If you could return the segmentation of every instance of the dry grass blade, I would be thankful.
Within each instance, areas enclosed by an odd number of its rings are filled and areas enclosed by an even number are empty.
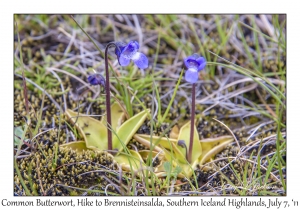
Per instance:
[[[229,127],[222,122],[214,118],[212,119],[214,120],[221,124],[230,132],[234,139],[239,149],[239,152],[241,152],[241,148],[239,143],[236,137]]]

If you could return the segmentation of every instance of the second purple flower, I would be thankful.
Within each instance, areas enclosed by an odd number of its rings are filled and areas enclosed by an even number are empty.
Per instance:
[[[193,84],[197,82],[198,78],[198,72],[203,69],[204,69],[206,65],[206,61],[204,57],[200,57],[198,54],[194,54],[184,59],[185,66],[188,68],[185,74],[185,80],[190,83]]]

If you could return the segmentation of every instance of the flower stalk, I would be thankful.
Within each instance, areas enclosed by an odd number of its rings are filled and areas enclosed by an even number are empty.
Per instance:
[[[117,45],[113,42],[109,42],[111,43],[108,43],[105,49],[105,64],[106,80],[105,84],[106,96],[106,111],[107,127],[108,145],[108,150],[109,152],[112,151],[112,139],[111,122],[111,112],[110,95],[110,83],[109,78],[108,61],[108,50],[111,46],[115,46],[117,49]]]
[[[197,54],[194,54],[188,57],[189,58],[184,59],[184,63],[187,68],[188,68],[185,74],[185,79],[187,82],[192,84],[192,95],[191,114],[191,121],[190,140],[187,158],[188,162],[191,163],[192,159],[192,154],[194,137],[195,117],[195,100],[196,90],[195,92],[196,86],[195,82],[196,83],[198,79],[198,74],[200,70],[204,69],[206,65],[206,61],[205,58],[201,57]]]
[[[193,143],[194,137],[194,132],[195,116],[195,87],[196,87],[195,83],[193,84],[192,85],[192,100],[191,109],[192,107],[191,112],[191,126],[190,137],[190,141],[188,155],[188,162],[190,162],[191,164],[192,156]]]
[[[105,68],[106,80],[102,75],[98,73],[88,76],[88,80],[91,85],[100,85],[105,87],[106,95],[106,112],[107,126],[108,150],[110,153],[114,153],[112,146],[112,141],[111,120],[111,115],[110,92],[109,70],[108,65],[108,49],[113,46],[115,47],[115,54],[117,55],[119,64],[122,66],[127,66],[132,59],[136,65],[142,70],[148,67],[148,58],[142,53],[137,52],[139,45],[136,41],[132,41],[127,44],[120,42],[112,42],[108,43],[105,49],[104,60],[105,58]]]

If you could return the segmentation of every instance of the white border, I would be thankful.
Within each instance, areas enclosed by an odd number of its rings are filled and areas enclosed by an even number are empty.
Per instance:
[[[284,1],[272,0],[264,1],[260,0],[244,1],[236,0],[226,1],[222,0],[204,1],[197,0],[183,1],[166,0],[136,1],[121,0],[103,1],[99,0],[95,1],[62,1],[55,0],[47,1],[20,0],[16,1],[0,1],[1,19],[0,45],[1,61],[0,69],[1,75],[0,89],[1,91],[1,109],[0,129],[1,133],[0,160],[1,173],[0,184],[0,207],[2,198],[13,200],[33,200],[36,198],[21,198],[13,197],[13,161],[12,157],[13,121],[13,19],[13,13],[102,13],[172,13],[178,13],[182,14],[189,13],[236,13],[240,14],[247,13],[287,13],[287,65],[288,69],[287,78],[288,97],[287,104],[287,143],[288,151],[287,158],[288,162],[287,177],[287,197],[279,198],[279,200],[290,200],[299,198],[298,194],[300,183],[297,179],[300,173],[299,160],[298,156],[300,147],[298,133],[299,127],[298,122],[300,121],[299,114],[299,90],[296,85],[299,81],[298,51],[299,41],[299,18],[297,5],[291,1]],[[50,200],[69,200],[70,198],[65,198],[55,197]],[[166,201],[169,198],[159,198]],[[224,198],[218,197],[218,199],[222,200]],[[120,207],[114,207],[111,209],[116,209]],[[117,200],[122,199],[118,196]],[[97,198],[88,198],[92,200]]]

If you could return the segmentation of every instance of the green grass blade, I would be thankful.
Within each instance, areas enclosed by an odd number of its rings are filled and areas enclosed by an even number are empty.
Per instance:
[[[176,85],[171,99],[169,104],[168,105],[168,106],[163,116],[161,121],[162,121],[163,123],[166,118],[172,105],[176,95],[177,91],[183,75],[183,71],[185,70],[182,70],[179,78]]]

